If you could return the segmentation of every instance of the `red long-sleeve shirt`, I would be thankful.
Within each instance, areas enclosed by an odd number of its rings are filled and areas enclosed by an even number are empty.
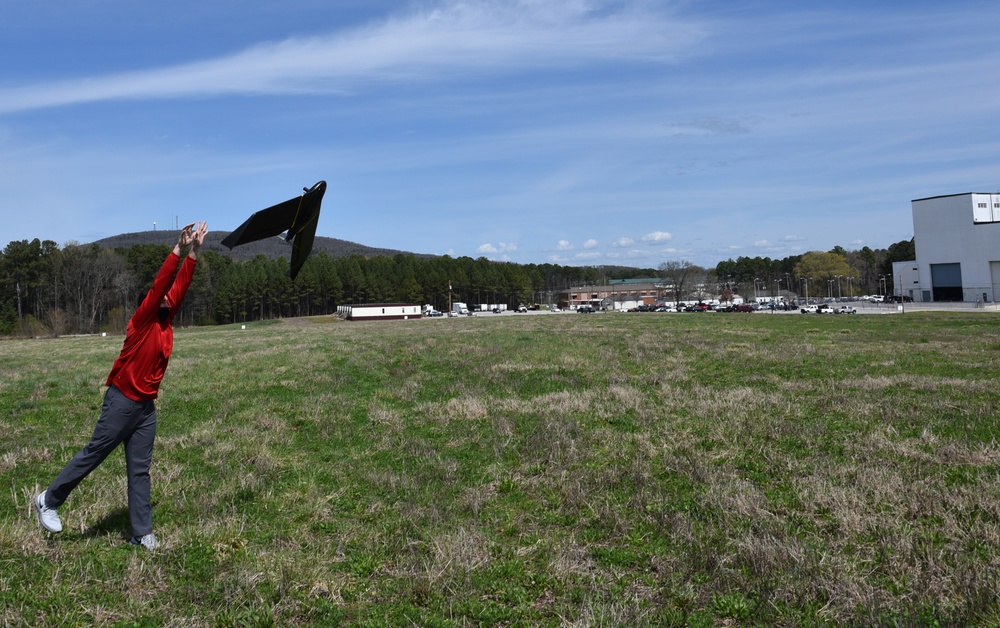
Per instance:
[[[159,270],[151,288],[128,323],[123,347],[110,372],[106,385],[114,385],[125,395],[135,401],[145,401],[155,399],[172,351],[173,340],[172,321],[180,306],[192,279],[196,260],[188,256],[173,279],[181,258],[171,251]],[[164,296],[167,296],[170,312],[165,322],[159,321],[158,312]]]

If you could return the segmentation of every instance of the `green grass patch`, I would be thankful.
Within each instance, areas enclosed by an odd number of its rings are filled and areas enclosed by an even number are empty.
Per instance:
[[[29,502],[86,441],[99,412],[105,377],[122,344],[120,336],[0,341],[0,625],[566,625],[962,625],[1000,622],[1000,506],[1000,398],[995,381],[1000,359],[1000,320],[990,314],[908,313],[902,316],[546,315],[349,324],[322,318],[180,330],[161,393],[153,475],[154,527],[164,546],[151,554],[128,545],[124,459],[118,451],[75,491],[61,512],[66,530],[56,537],[41,532]]]

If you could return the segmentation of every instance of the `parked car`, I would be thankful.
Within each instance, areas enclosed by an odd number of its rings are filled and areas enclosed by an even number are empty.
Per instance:
[[[576,309],[578,313],[592,313],[596,312],[595,308],[591,306],[580,306]]]
[[[848,305],[845,305],[835,309],[835,313],[840,314],[856,314],[857,312],[856,308]]]
[[[818,306],[810,304],[801,307],[800,312],[804,314],[809,313],[816,313]]]
[[[755,308],[749,304],[745,303],[742,303],[735,306],[734,311],[739,312],[754,312]]]
[[[823,303],[816,306],[816,314],[827,314],[834,313],[834,309],[831,305],[827,303]]]

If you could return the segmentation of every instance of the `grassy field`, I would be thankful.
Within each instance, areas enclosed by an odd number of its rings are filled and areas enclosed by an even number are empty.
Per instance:
[[[997,624],[1000,620],[1000,478],[998,474],[1000,319],[994,314],[907,313],[901,316],[841,316],[689,314],[506,315],[387,323],[350,323],[319,319],[177,331],[172,361],[161,390],[153,479],[154,527],[163,544],[155,553],[127,545],[124,457],[118,451],[76,490],[61,512],[66,531],[53,537],[40,530],[29,502],[88,439],[99,411],[105,377],[121,345],[121,336],[0,341],[0,625],[495,625],[900,625]]]

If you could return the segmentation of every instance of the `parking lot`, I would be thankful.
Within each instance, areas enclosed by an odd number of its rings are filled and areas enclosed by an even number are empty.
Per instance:
[[[591,312],[572,309],[562,309],[554,312],[544,308],[519,312],[513,308],[497,313],[490,311],[473,311],[470,316],[479,317],[558,315],[584,314],[603,315],[660,316],[668,315],[673,316],[707,315],[712,316],[733,316],[749,314],[760,316],[817,315],[811,312],[803,314],[799,307],[789,310],[771,309],[763,309],[750,312],[718,312],[711,309],[701,312],[680,312],[673,310],[662,312],[652,311],[600,310],[596,309]],[[865,301],[830,302],[831,308],[835,309],[845,305],[855,308],[855,315],[875,315],[904,314],[908,312],[943,311],[972,312],[1000,312],[1000,304],[994,303],[978,304],[971,302],[935,303],[878,303]],[[852,314],[838,314],[831,312],[818,315],[849,316]]]

